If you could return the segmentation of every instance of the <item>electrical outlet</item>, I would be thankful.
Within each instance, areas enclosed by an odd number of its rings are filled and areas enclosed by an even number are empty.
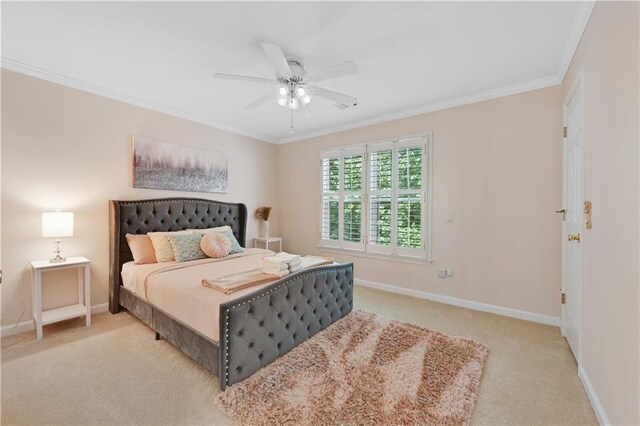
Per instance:
[[[454,269],[453,267],[450,267],[446,268],[446,276],[449,277],[453,277],[454,275]]]
[[[443,267],[442,267],[438,269],[438,277],[441,278],[447,278],[447,269]]]

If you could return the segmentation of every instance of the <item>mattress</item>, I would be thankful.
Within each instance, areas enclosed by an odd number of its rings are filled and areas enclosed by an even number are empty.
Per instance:
[[[219,338],[219,305],[223,303],[240,297],[269,285],[271,281],[227,295],[216,290],[202,286],[200,281],[261,268],[262,258],[274,255],[271,250],[248,248],[242,253],[234,254],[221,259],[206,259],[187,262],[167,262],[138,265],[132,262],[125,263],[122,269],[123,285],[130,291],[207,337],[217,342]]]

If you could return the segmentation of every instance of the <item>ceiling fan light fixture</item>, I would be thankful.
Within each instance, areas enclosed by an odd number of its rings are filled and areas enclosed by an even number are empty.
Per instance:
[[[298,109],[300,106],[300,101],[295,96],[287,95],[289,96],[285,96],[279,97],[277,99],[277,103],[281,106],[288,109]]]
[[[311,100],[311,96],[304,84],[298,84],[296,87],[295,92],[296,96],[302,105],[303,106],[307,105],[310,101]]]
[[[278,89],[278,94],[282,96],[286,96],[288,94],[288,90],[286,86],[284,85],[280,85]]]

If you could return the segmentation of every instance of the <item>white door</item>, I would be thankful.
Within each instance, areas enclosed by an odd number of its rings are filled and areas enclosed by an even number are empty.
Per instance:
[[[580,75],[575,82],[564,103],[564,121],[566,129],[563,141],[563,215],[562,238],[563,242],[562,283],[562,322],[561,331],[566,338],[578,363],[580,363],[580,340],[583,257],[581,240],[583,236],[583,138],[583,91],[582,76]]]

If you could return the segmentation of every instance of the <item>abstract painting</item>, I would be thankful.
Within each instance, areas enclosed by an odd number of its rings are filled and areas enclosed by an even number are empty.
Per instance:
[[[226,154],[216,151],[193,147],[140,137],[133,137],[133,188],[142,188],[202,192],[226,193],[228,189],[228,182],[227,159]]]

